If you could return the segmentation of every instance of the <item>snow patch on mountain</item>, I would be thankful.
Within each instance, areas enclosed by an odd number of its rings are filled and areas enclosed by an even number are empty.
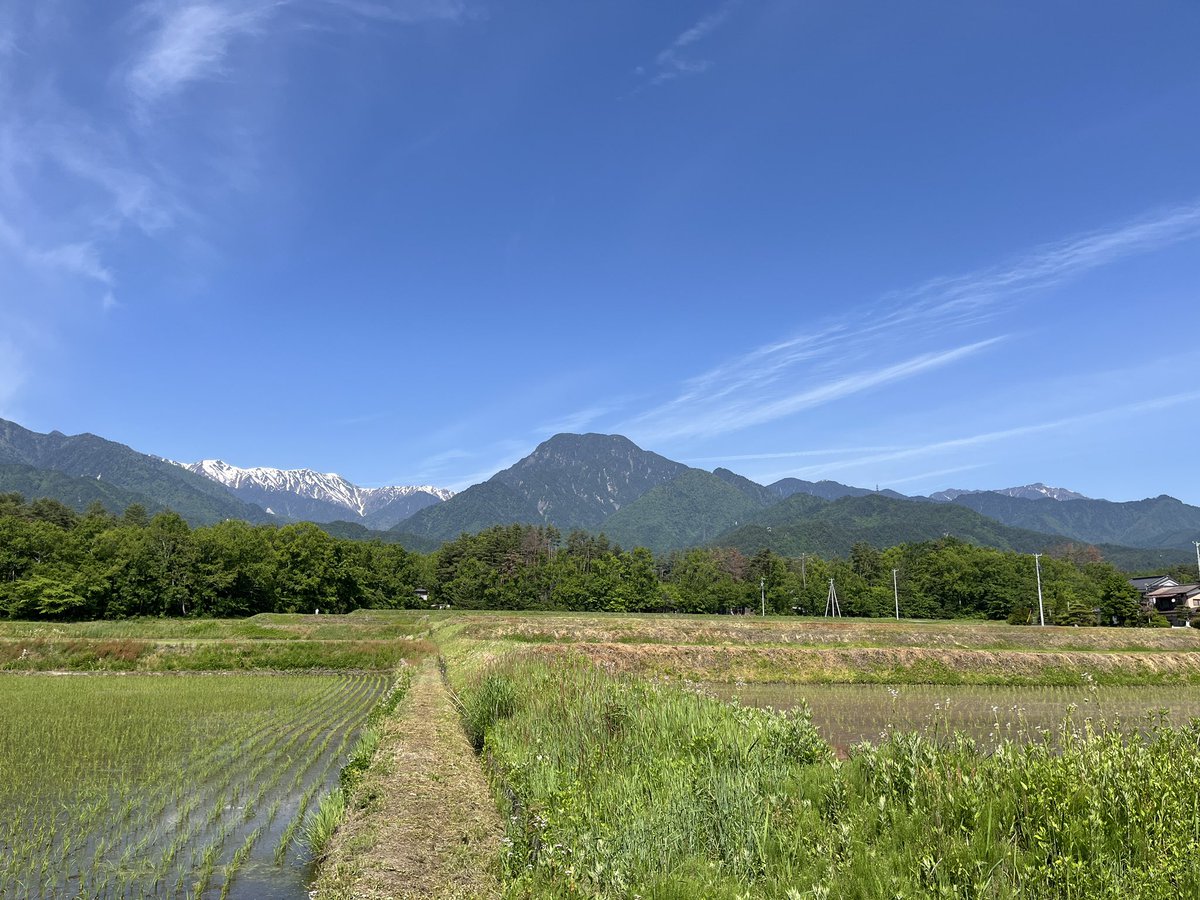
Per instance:
[[[268,467],[238,467],[217,459],[208,459],[193,463],[176,463],[189,470],[204,476],[233,490],[251,488],[274,493],[287,493],[306,498],[334,503],[362,518],[398,500],[418,494],[428,494],[443,502],[454,495],[454,491],[430,485],[387,486],[373,488],[356,486],[336,473],[320,473],[307,468],[287,470]]]
[[[977,490],[950,489],[929,495],[931,500],[949,502],[961,496],[990,492],[1021,499],[1049,499],[1059,501],[1083,499],[1088,499],[1085,495],[1063,488],[1049,486],[1039,482],[1032,484],[988,491]]]

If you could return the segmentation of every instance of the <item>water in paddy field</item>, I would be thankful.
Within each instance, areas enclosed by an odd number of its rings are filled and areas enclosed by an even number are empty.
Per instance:
[[[1200,715],[1200,692],[1191,687],[1091,687],[961,686],[857,684],[853,685],[709,684],[703,689],[724,700],[736,699],[744,705],[789,709],[806,702],[812,710],[814,725],[840,754],[859,741],[878,742],[890,728],[940,735],[963,730],[985,747],[1002,739],[1039,740],[1040,728],[1054,733],[1074,703],[1073,721],[1081,726],[1085,718],[1114,722],[1131,731],[1147,726],[1146,715],[1156,716],[1164,709],[1167,723],[1178,725]]]
[[[300,900],[307,897],[314,869],[304,850],[296,824],[334,787],[370,709],[385,693],[392,679],[384,675],[316,676],[321,685],[304,704],[290,707],[286,676],[241,676],[268,679],[279,694],[268,715],[236,720],[214,703],[210,720],[191,731],[185,752],[156,766],[142,754],[120,753],[106,760],[103,772],[59,773],[60,792],[52,797],[49,791],[0,792],[0,869],[0,898],[191,897],[251,900]],[[168,692],[185,680],[205,677],[118,676],[113,688],[141,690],[137,678]],[[0,739],[0,771],[14,771],[17,747]],[[92,688],[115,676],[97,676],[78,683]]]

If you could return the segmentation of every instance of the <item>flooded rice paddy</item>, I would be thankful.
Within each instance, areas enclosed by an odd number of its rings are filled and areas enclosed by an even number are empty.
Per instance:
[[[718,697],[747,705],[789,709],[806,702],[812,710],[814,724],[840,754],[861,741],[878,742],[891,729],[937,736],[963,730],[983,746],[994,745],[1003,739],[1038,740],[1045,733],[1052,735],[1068,714],[1081,726],[1085,718],[1117,722],[1133,731],[1159,719],[1178,725],[1200,715],[1200,690],[1190,686],[1166,687],[965,686],[849,684],[819,685],[767,684],[708,684],[703,689]]]
[[[188,675],[0,676],[5,708],[0,727],[0,895],[6,898],[149,897],[247,898],[266,900],[304,897],[311,870],[298,836],[305,816],[334,785],[366,714],[391,684],[388,675]]]

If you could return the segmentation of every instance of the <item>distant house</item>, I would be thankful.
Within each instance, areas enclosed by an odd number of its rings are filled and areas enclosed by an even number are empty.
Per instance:
[[[420,606],[424,607],[428,605],[429,597],[429,591],[426,589],[416,589],[414,593],[417,602]]]
[[[1129,579],[1130,583],[1144,597],[1148,592],[1163,587],[1179,585],[1175,580],[1165,575],[1156,575]]]
[[[1149,591],[1144,594],[1144,604],[1148,606],[1152,603],[1154,609],[1170,620],[1172,624],[1180,626],[1188,624],[1189,619],[1197,615],[1200,610],[1200,583],[1186,584],[1171,583]]]

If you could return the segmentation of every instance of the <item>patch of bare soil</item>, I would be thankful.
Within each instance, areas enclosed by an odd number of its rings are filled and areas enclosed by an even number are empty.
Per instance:
[[[336,834],[331,851],[321,869],[314,894],[316,900],[439,900],[498,897],[500,890],[495,870],[503,827],[482,769],[463,733],[452,700],[430,659],[420,668],[400,711],[388,720],[373,765],[352,799],[346,821]]]

